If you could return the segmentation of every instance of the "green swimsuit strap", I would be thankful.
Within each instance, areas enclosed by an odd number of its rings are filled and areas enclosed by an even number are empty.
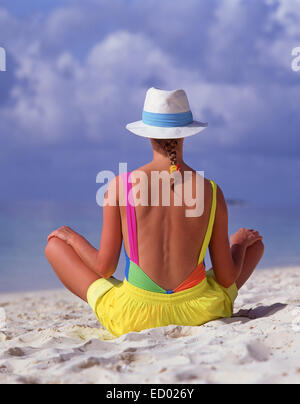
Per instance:
[[[217,202],[217,185],[214,181],[210,180],[210,182],[212,186],[213,194],[212,203],[209,221],[208,226],[204,240],[201,250],[198,263],[200,265],[204,259],[211,239],[213,228],[215,217]]]

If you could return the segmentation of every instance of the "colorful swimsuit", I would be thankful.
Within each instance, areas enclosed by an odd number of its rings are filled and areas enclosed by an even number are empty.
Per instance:
[[[132,331],[138,332],[147,329],[171,325],[198,326],[219,318],[227,318],[232,316],[234,301],[239,293],[235,284],[227,289],[218,284],[214,276],[213,269],[206,273],[204,259],[211,237],[215,217],[217,185],[212,181],[213,197],[208,227],[201,250],[197,267],[187,279],[174,290],[165,290],[154,282],[139,266],[136,218],[134,205],[129,199],[132,185],[129,179],[130,173],[122,175],[127,193],[127,221],[130,251],[130,257],[126,254],[125,280],[122,282],[113,278],[96,280],[90,287],[87,295],[88,301],[102,325],[106,327],[112,334],[118,337]]]

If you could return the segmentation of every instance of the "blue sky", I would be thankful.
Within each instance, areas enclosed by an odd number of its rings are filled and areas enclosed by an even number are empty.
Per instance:
[[[5,8],[14,15],[19,17],[30,16],[34,13],[46,13],[64,4],[63,0],[6,0],[1,0],[0,5]]]
[[[113,0],[10,0],[0,2],[0,45],[6,49],[8,58],[7,73],[0,72],[0,142],[1,200],[67,200],[94,201],[97,188],[95,180],[98,171],[106,169],[117,170],[119,161],[127,161],[131,170],[151,159],[151,150],[148,142],[128,133],[124,126],[129,122],[140,119],[145,93],[151,85],[167,89],[184,88],[188,94],[195,117],[209,123],[209,127],[202,135],[186,140],[186,160],[197,169],[202,170],[222,187],[227,197],[245,199],[252,203],[264,205],[297,205],[300,201],[299,173],[300,167],[300,74],[291,69],[292,49],[300,44],[300,0],[177,0]]]

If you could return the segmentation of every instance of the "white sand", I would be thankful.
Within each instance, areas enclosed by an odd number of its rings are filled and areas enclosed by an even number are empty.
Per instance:
[[[171,326],[164,328],[129,334],[118,339],[113,339],[97,322],[90,308],[67,292],[63,291],[0,295],[0,324],[4,309],[6,313],[6,329],[0,329],[0,384],[13,383],[142,383],[300,383],[300,268],[282,269],[258,271],[241,293],[237,301],[235,318],[217,321],[201,327],[191,327]]]

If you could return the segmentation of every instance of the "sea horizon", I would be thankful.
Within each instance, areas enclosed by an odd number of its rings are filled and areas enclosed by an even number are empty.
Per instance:
[[[62,287],[53,272],[44,255],[48,233],[63,225],[68,225],[88,239],[95,247],[99,247],[102,224],[102,209],[95,203],[82,202],[38,201],[0,201],[0,293],[56,289]],[[298,241],[300,237],[300,218],[296,214],[296,205],[285,208],[273,206],[256,206],[240,199],[228,199],[229,225],[229,234],[233,233],[241,227],[252,228],[257,228],[264,237],[265,251],[264,256],[257,269],[265,269],[295,267],[300,266],[300,252],[298,246]],[[125,261],[124,250],[122,249],[119,264],[115,276],[120,279],[124,278]],[[207,270],[211,265],[208,253],[205,259]]]

